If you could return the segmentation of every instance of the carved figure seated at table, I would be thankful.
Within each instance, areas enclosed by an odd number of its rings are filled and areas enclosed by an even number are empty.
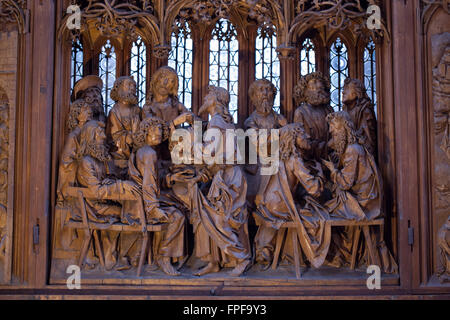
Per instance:
[[[294,222],[298,224],[296,228],[289,228],[287,239],[291,239],[290,232],[297,233],[304,252],[309,260],[315,267],[319,267],[323,262],[327,254],[330,241],[330,228],[325,222],[329,218],[327,211],[316,201],[323,191],[324,179],[320,163],[314,161],[312,165],[306,162],[303,155],[311,146],[309,138],[300,124],[296,123],[284,126],[280,130],[280,160],[278,173],[270,176],[263,176],[255,202],[257,206],[254,219],[259,221],[259,227],[255,238],[256,256],[257,262],[268,267],[272,262],[274,253],[275,237],[286,222]],[[303,199],[295,199],[294,194],[298,184],[303,186],[308,195]],[[298,240],[293,243],[286,241],[284,246],[286,255],[292,257],[292,245],[298,245]]]
[[[382,202],[382,184],[381,177],[373,156],[360,142],[349,115],[344,110],[330,114],[327,118],[330,128],[331,139],[328,145],[335,151],[338,158],[338,162],[323,160],[323,164],[330,170],[330,174],[333,185],[333,198],[325,204],[332,218],[359,221],[373,220],[382,216],[381,208]],[[332,253],[333,258],[332,265],[339,266],[350,261],[351,249],[355,232],[355,227],[350,226],[333,233],[333,244],[336,251]],[[385,245],[382,232],[371,234],[377,246],[385,272],[393,272],[398,268]]]
[[[106,143],[106,137],[104,129],[104,123],[92,120],[84,125],[81,131],[80,138],[80,157],[79,166],[77,172],[77,182],[79,186],[86,188],[92,194],[96,195],[96,199],[86,199],[89,220],[94,222],[113,223],[121,220],[125,223],[128,223],[130,217],[142,217],[145,215],[141,212],[129,212],[128,207],[138,211],[141,206],[131,205],[127,205],[127,200],[122,201],[119,199],[133,197],[138,201],[142,201],[141,191],[138,185],[131,181],[115,179],[107,176],[107,161],[111,159]],[[107,270],[112,269],[116,263],[116,251],[118,232],[113,232],[105,231],[102,235],[104,241],[105,255],[105,265]],[[111,201],[111,199],[117,199],[117,201]],[[127,264],[124,260],[121,263]]]
[[[129,162],[129,176],[142,188],[144,207],[148,223],[167,223],[168,227],[155,236],[160,240],[154,242],[159,244],[153,251],[156,256],[156,261],[163,271],[169,275],[177,275],[181,274],[171,265],[171,259],[178,259],[186,256],[184,240],[185,238],[185,216],[177,207],[175,203],[160,193],[160,183],[158,172],[158,163],[157,154],[154,147],[158,145],[163,141],[167,139],[169,131],[164,121],[158,118],[148,117],[141,122],[139,129],[134,136],[136,151],[132,153]]]
[[[246,204],[247,182],[240,166],[232,164],[223,164],[225,154],[219,152],[216,159],[222,157],[222,162],[215,160],[207,165],[207,174],[203,170],[192,171],[190,175],[186,175],[186,180],[191,182],[190,192],[191,206],[190,221],[193,225],[194,235],[194,256],[208,263],[195,273],[199,276],[214,272],[218,272],[221,266],[235,266],[230,275],[239,276],[251,265],[251,250],[248,236],[247,223],[248,218]],[[199,115],[205,113],[211,116],[207,129],[215,129],[225,136],[225,129],[234,129],[233,119],[229,113],[228,106],[230,99],[229,93],[223,88],[211,86],[200,110]],[[196,182],[209,177],[213,178],[205,197]],[[169,180],[176,178],[182,180],[183,171],[172,176]],[[203,142],[203,148],[208,147],[210,141]],[[222,139],[222,145],[227,145]],[[197,172],[202,172],[196,177]]]

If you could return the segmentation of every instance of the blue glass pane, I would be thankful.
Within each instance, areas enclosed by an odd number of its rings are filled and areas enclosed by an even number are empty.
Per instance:
[[[375,109],[375,115],[377,115],[376,87],[376,56],[375,45],[373,41],[370,41],[365,48],[364,53],[364,83],[368,94],[371,99]]]
[[[131,75],[136,82],[137,87],[138,103],[141,107],[145,103],[146,93],[146,46],[141,37],[137,37],[139,38],[133,43],[131,51]]]
[[[190,110],[192,106],[192,76],[193,54],[193,42],[190,35],[189,25],[186,23],[182,24],[178,21],[175,25],[176,29],[172,34],[171,39],[172,49],[169,56],[168,63],[177,73],[179,80],[179,86],[178,93],[181,104],[182,103]]]
[[[300,55],[300,74],[301,76],[305,76],[306,74],[311,73],[316,71],[315,52],[315,48],[314,44],[310,38],[306,38],[303,42],[301,46]]]
[[[83,48],[81,42],[77,39],[77,40],[72,42],[71,59],[71,89],[73,89],[75,83],[83,77]]]
[[[342,109],[342,102],[341,97],[345,79],[348,77],[348,53],[347,48],[340,38],[338,37],[332,45],[330,49],[330,69],[331,95],[331,105],[336,112]]]
[[[227,89],[230,94],[230,101],[229,110],[234,119],[234,122],[237,123],[238,97],[238,87],[239,71],[238,67],[239,63],[239,44],[237,40],[237,34],[235,28],[228,20],[220,19],[216,24],[212,34],[213,36],[209,44],[210,49],[209,64],[209,72],[210,84]]]
[[[116,77],[116,56],[114,47],[110,42],[110,40],[108,40],[102,48],[99,57],[99,76],[102,80],[104,85],[102,92],[105,110],[105,114],[108,114],[114,103],[110,96],[110,93],[115,81]]]
[[[264,78],[270,81],[275,85],[277,92],[274,102],[274,106],[273,108],[276,112],[280,112],[280,66],[278,56],[276,50],[277,39],[276,37],[275,30],[271,29],[265,30],[259,28],[256,40],[255,57],[256,69],[255,75],[256,79],[262,79]]]

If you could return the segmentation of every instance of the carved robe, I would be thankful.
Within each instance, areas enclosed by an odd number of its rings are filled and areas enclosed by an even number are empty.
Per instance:
[[[162,103],[158,103],[153,101],[149,104],[144,105],[142,112],[142,119],[146,118],[150,116],[157,117],[167,122],[172,121],[180,115],[184,113],[190,113],[190,111],[181,103],[177,100],[169,97],[167,101]]]
[[[328,218],[328,213],[310,196],[305,197],[303,207],[294,202],[293,194],[300,183],[310,195],[319,196],[323,182],[321,177],[315,177],[305,165],[300,155],[293,155],[288,159],[280,162],[280,166],[277,174],[270,176],[264,176],[258,193],[261,197],[263,202],[258,206],[255,215],[255,220],[261,221],[255,240],[257,260],[269,263],[263,255],[263,249],[268,250],[271,258],[274,250],[274,238],[283,223],[294,221],[300,223],[299,230],[289,230],[289,232],[298,232],[299,237],[302,248],[308,259],[314,267],[319,267],[325,260],[330,243],[331,229],[325,223]],[[291,244],[288,240],[285,245],[285,253],[292,252]]]
[[[272,110],[266,117],[255,110],[244,122],[244,129],[256,129],[254,130],[263,129],[268,129],[268,141],[270,141],[270,129],[278,129],[287,124],[287,120],[284,116],[279,114]],[[248,191],[249,198],[252,199],[256,194],[258,190],[260,184],[261,178],[260,169],[261,171],[261,164],[259,163],[257,164],[249,164],[245,166],[245,170],[250,173],[247,177],[249,190]],[[258,145],[254,146],[255,150],[257,150]]]
[[[106,131],[108,138],[114,146],[111,154],[117,159],[128,160],[131,153],[133,143],[129,144],[126,141],[128,136],[138,131],[140,120],[140,108],[137,106],[132,106],[127,110],[122,110],[117,103],[110,111],[108,117],[107,131]]]
[[[287,124],[287,120],[283,115],[279,114],[272,110],[267,116],[261,114],[255,110],[244,122],[244,127],[246,130],[250,128],[257,129],[277,129]]]
[[[364,100],[351,109],[344,105],[343,109],[348,113],[351,119],[355,126],[355,130],[357,131],[359,135],[363,137],[364,141],[363,145],[371,154],[375,156],[377,136],[376,131],[376,120],[374,111],[373,106],[369,100]]]
[[[115,196],[119,197],[126,194],[126,192],[122,186],[122,181],[118,180],[107,184],[103,184],[103,181],[106,177],[106,171],[105,164],[102,162],[97,160],[90,156],[85,156],[81,159],[77,173],[77,182],[83,187],[88,188],[90,192],[96,195],[96,199],[86,199],[89,208],[96,210],[88,210],[89,218],[95,221],[106,222],[102,217],[111,216],[117,219],[112,219],[112,223],[117,220],[121,213],[121,207],[108,200],[104,200],[108,197]]]
[[[140,148],[137,152],[132,154],[129,160],[129,176],[142,188],[143,194],[144,209],[149,223],[158,223],[163,222],[168,223],[168,227],[160,235],[161,240],[157,248],[154,248],[154,252],[158,255],[169,257],[180,257],[184,256],[185,220],[184,216],[172,201],[160,194],[160,185],[158,177],[157,162],[157,152],[151,147],[147,145]],[[161,216],[157,211],[163,211],[168,217],[169,221],[161,221]]]
[[[307,103],[303,103],[295,110],[294,117],[294,123],[301,123],[306,133],[310,136],[311,140],[311,150],[315,150],[315,155],[317,159],[321,157],[325,158],[326,145],[329,139],[328,132],[328,126],[326,118],[327,115],[333,112],[333,110],[329,105],[325,106],[313,106]]]
[[[247,183],[241,167],[237,165],[214,165],[208,169],[213,175],[212,183],[206,196],[200,191],[197,185],[193,186],[191,221],[194,227],[195,241],[194,255],[206,261],[220,261],[222,265],[232,266],[240,260],[246,260],[251,258],[251,251],[248,233],[248,216],[246,204]],[[217,114],[212,116],[207,129],[215,128],[221,130],[225,138],[225,129],[234,129],[234,125],[225,121],[221,115]]]

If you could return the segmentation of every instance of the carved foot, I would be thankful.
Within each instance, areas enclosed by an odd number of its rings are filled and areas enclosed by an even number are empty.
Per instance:
[[[182,273],[179,272],[172,266],[170,257],[162,257],[157,260],[158,264],[163,271],[168,275],[174,276],[178,276]]]
[[[220,270],[218,263],[214,262],[210,262],[204,267],[198,270],[195,274],[197,276],[202,276],[206,274],[211,273],[219,272]]]
[[[244,273],[249,265],[250,265],[251,261],[249,260],[242,260],[230,273],[230,275],[234,277],[238,277]]]
[[[121,257],[119,261],[118,266],[116,268],[117,271],[122,271],[131,269],[131,265],[129,263],[127,258],[125,257]]]

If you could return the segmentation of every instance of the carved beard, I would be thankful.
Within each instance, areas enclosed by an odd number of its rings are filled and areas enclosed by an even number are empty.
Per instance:
[[[266,115],[269,114],[272,109],[272,106],[268,100],[264,99],[260,102],[259,112],[260,111],[262,113]]]
[[[86,149],[86,153],[92,157],[100,161],[107,161],[111,160],[111,156],[109,153],[108,149],[104,144],[88,143]]]
[[[325,105],[329,104],[330,100],[330,97],[328,93],[323,90],[316,92],[314,91],[306,90],[305,94],[306,102],[314,106],[321,105]]]
[[[336,153],[340,156],[344,153],[347,145],[347,138],[345,130],[334,135],[328,144],[332,149],[336,151]]]
[[[138,99],[136,94],[131,92],[130,93],[121,91],[119,94],[119,101],[126,104],[135,105],[138,103]]]

